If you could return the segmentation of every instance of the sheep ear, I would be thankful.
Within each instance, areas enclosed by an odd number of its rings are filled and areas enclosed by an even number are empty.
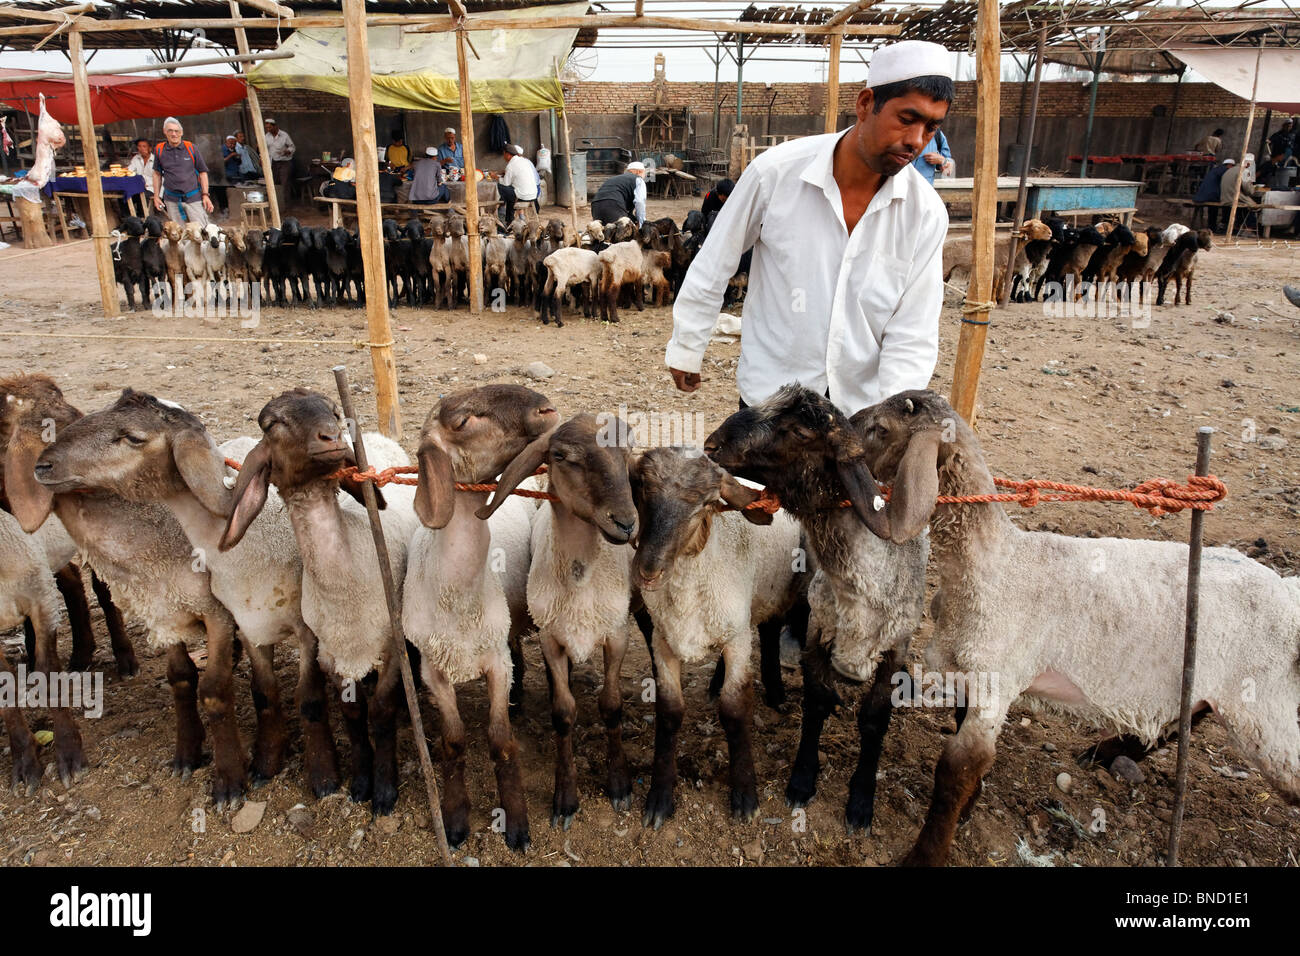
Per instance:
[[[926,526],[934,509],[939,489],[938,466],[938,454],[941,441],[940,433],[934,429],[913,433],[897,471],[887,512],[890,539],[897,543],[908,541],[920,534]]]
[[[237,545],[266,503],[269,492],[271,468],[271,456],[269,447],[264,437],[252,450],[244,460],[233,493],[234,505],[219,545],[219,550],[225,552]]]
[[[531,442],[504,470],[498,482],[498,486],[489,502],[476,511],[476,516],[485,520],[493,514],[524,479],[532,475],[543,463],[549,448],[550,441],[555,429],[551,429]]]
[[[436,442],[432,438],[422,441],[417,455],[419,472],[418,484],[414,504],[417,515],[425,526],[432,529],[443,529],[451,520],[455,508],[453,470],[450,455]]]
[[[835,457],[836,470],[857,516],[877,536],[886,539],[890,537],[888,512],[884,508],[883,496],[866,462],[865,450],[857,433],[847,424],[835,424],[829,431],[828,440]]]
[[[231,509],[231,495],[225,484],[225,470],[223,460],[213,447],[208,434],[198,429],[188,429],[174,436],[171,447],[174,463],[186,485],[205,509],[216,515],[228,516]]]
[[[720,485],[720,497],[728,504],[738,509],[740,514],[749,522],[759,525],[770,525],[774,518],[772,514],[760,508],[746,508],[760,497],[761,492],[742,484],[731,475],[724,472]]]
[[[35,479],[34,468],[44,448],[44,443],[37,432],[28,428],[18,427],[13,430],[5,455],[4,468],[4,491],[14,515],[25,532],[34,533],[44,522],[52,509],[53,493]]]

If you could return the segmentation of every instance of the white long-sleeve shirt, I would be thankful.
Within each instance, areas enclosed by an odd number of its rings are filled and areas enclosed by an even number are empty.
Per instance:
[[[536,199],[538,195],[538,180],[536,171],[531,162],[522,156],[516,155],[511,158],[507,164],[501,182],[505,185],[513,188],[518,200],[528,202]]]
[[[634,198],[633,203],[634,217],[638,226],[643,225],[646,219],[646,211],[647,189],[644,177],[638,177],[637,181],[634,185]]]
[[[267,132],[265,136],[269,158],[273,161],[283,161],[291,159],[296,151],[295,145],[287,132],[282,129],[278,129],[274,134]]]
[[[882,184],[850,236],[847,232],[839,188],[833,176],[833,152],[842,132],[801,138],[764,151],[746,169],[721,211],[685,278],[674,306],[674,333],[665,350],[668,367],[698,373],[721,308],[724,291],[745,249],[753,249],[743,316],[742,347],[736,382],[742,399],[750,405],[761,401],[785,384],[797,381],[818,392],[829,391],[829,398],[848,415],[902,390],[927,388],[938,356],[938,326],[943,294],[941,251],[948,224],[947,210],[932,187],[909,164]]]

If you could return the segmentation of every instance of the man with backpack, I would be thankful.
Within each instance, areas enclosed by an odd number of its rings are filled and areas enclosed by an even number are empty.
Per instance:
[[[159,210],[166,208],[169,218],[178,222],[182,221],[181,210],[183,206],[186,219],[204,226],[208,225],[208,215],[214,208],[209,195],[208,169],[202,155],[189,140],[183,140],[183,129],[176,117],[168,117],[162,125],[166,142],[157,144],[154,154],[154,205]]]

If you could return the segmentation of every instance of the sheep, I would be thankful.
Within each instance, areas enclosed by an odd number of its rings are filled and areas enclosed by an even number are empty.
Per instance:
[[[308,273],[302,229],[299,220],[294,217],[287,217],[282,220],[280,234],[280,254],[279,259],[280,273],[288,286],[294,305],[305,304],[311,307],[312,303],[308,286]]]
[[[465,219],[461,216],[451,216],[448,221],[447,260],[448,270],[448,283],[446,296],[447,308],[453,308],[460,303],[461,288],[468,290],[469,261]]]
[[[1073,300],[1083,295],[1083,275],[1091,261],[1093,254],[1106,243],[1106,237],[1098,226],[1086,226],[1077,231],[1075,241],[1070,245],[1061,247],[1062,256],[1059,261],[1059,270],[1055,273],[1063,287],[1063,297],[1067,295]],[[1054,277],[1052,267],[1049,266],[1048,275],[1049,279]],[[1057,258],[1054,254],[1053,263],[1058,262]]]
[[[53,676],[60,668],[57,654],[56,635],[59,618],[55,584],[42,549],[11,514],[0,510],[0,631],[30,620],[37,636],[34,671],[46,675],[48,690],[53,691]],[[34,739],[12,693],[0,695],[0,712],[7,729],[13,762],[12,786],[16,794],[25,789],[27,796],[35,796],[42,777]],[[55,701],[47,701],[54,730],[57,774],[64,786],[69,788],[86,770],[82,741],[74,719],[67,706],[54,706]],[[0,667],[12,690],[19,681],[1,648]]]
[[[364,266],[358,230],[354,230],[348,234],[347,255],[347,266],[348,278],[355,289],[354,301],[355,307],[360,308],[364,306],[366,301]]]
[[[198,417],[143,393],[127,389],[111,408],[81,417],[60,437],[62,466],[77,474],[81,486],[115,494],[128,501],[162,503],[178,521],[196,552],[202,555],[210,575],[212,594],[232,613],[252,664],[253,694],[257,712],[257,733],[251,770],[254,783],[270,780],[283,768],[288,741],[273,664],[274,645],[286,638],[295,638],[300,646],[298,709],[303,719],[306,765],[312,792],[320,798],[338,789],[337,758],[329,729],[323,679],[317,661],[315,636],[302,620],[300,605],[301,560],[284,505],[273,492],[264,516],[233,551],[218,550],[231,506],[225,459],[243,460],[256,442],[248,437],[216,445]],[[116,435],[131,435],[131,441],[112,441]]]
[[[533,288],[533,271],[530,267],[528,240],[528,220],[517,218],[511,225],[509,231],[512,238],[507,251],[507,275],[514,290],[516,303],[521,305],[535,300],[535,292]]]
[[[429,224],[430,236],[428,256],[430,268],[430,295],[435,308],[452,308],[453,285],[451,277],[446,219],[442,216],[435,213]]]
[[[638,231],[636,224],[627,216],[618,218],[614,223],[606,225],[605,234],[607,241],[612,244],[630,241],[637,237]]]
[[[141,240],[141,257],[143,274],[150,295],[151,305],[164,304],[171,302],[171,293],[168,287],[168,272],[166,255],[163,244],[163,221],[152,215],[145,219],[146,236]]]
[[[490,518],[522,481],[547,463],[549,488],[555,499],[538,509],[532,525],[532,557],[527,586],[528,610],[535,624],[550,678],[552,718],[556,739],[556,772],[551,823],[567,830],[579,805],[573,747],[576,704],[570,688],[571,665],[584,663],[598,648],[604,656],[604,684],[597,701],[607,737],[607,794],[615,810],[630,809],[631,778],[622,743],[622,694],[619,677],[627,645],[627,619],[631,603],[631,549],[625,546],[634,538],[638,519],[628,480],[629,430],[618,417],[583,414],[534,439],[503,471],[491,502],[476,512],[480,518]],[[649,629],[648,618],[637,618],[644,631]]]
[[[190,300],[197,303],[207,302],[209,293],[209,281],[213,278],[209,271],[208,257],[204,254],[204,247],[207,241],[203,226],[196,222],[192,221],[186,223],[183,230],[183,237],[180,245]]]
[[[412,216],[408,220],[403,232],[406,255],[404,270],[406,284],[405,293],[409,306],[414,307],[427,301],[430,269],[429,251],[425,244],[424,227],[418,216]]]
[[[941,585],[934,640],[953,670],[998,675],[987,698],[969,702],[957,734],[944,744],[927,819],[906,863],[936,865],[945,862],[960,814],[969,808],[994,758],[997,734],[1013,701],[1022,694],[1041,705],[1153,742],[1180,714],[1188,547],[1178,542],[1075,537],[1017,529],[1001,505],[936,505],[936,496],[993,493],[993,480],[974,432],[943,398],[931,391],[908,391],[860,412],[867,458],[876,474],[894,486],[886,513],[890,539],[906,542],[929,525]],[[1285,578],[1230,548],[1208,548],[1203,552],[1200,583],[1199,652],[1192,697],[1196,711],[1210,706],[1226,726],[1231,742],[1290,804],[1300,804],[1300,578]]]
[[[272,228],[266,231],[263,252],[263,279],[265,290],[264,297],[266,301],[280,307],[285,306],[285,281],[284,262],[290,251],[283,243],[283,235],[280,229]]]
[[[329,305],[333,306],[348,298],[349,286],[347,271],[348,263],[347,247],[349,238],[346,228],[336,227],[326,231],[323,240],[326,269],[326,298]]]
[[[558,220],[552,220],[544,225],[539,221],[531,226],[528,252],[533,278],[532,282],[535,299],[534,303],[540,318],[546,314],[547,307],[544,301],[545,289],[549,274],[544,262],[546,258],[561,247],[555,235],[562,235],[562,229],[557,229]]]
[[[748,671],[756,628],[767,630],[778,640],[783,616],[800,598],[801,576],[794,571],[800,543],[800,527],[785,514],[744,508],[758,498],[758,491],[743,485],[695,449],[666,447],[647,450],[633,457],[628,473],[639,514],[640,530],[633,566],[635,582],[653,622],[653,655],[656,666],[655,714],[656,746],[652,777],[643,817],[643,824],[657,829],[673,814],[677,737],[685,711],[680,667],[721,649],[725,674],[719,697],[719,711],[730,751],[730,804],[733,817],[750,823],[758,809],[751,736],[753,698]]]
[[[245,234],[245,259],[247,266],[250,285],[250,300],[253,295],[253,289],[260,289],[265,277],[265,257],[266,233],[259,229],[250,229]]]
[[[968,279],[973,261],[973,238],[968,234],[945,239],[942,252],[944,281],[949,282],[955,279]],[[1028,281],[1031,265],[1027,250],[1030,242],[1051,242],[1053,232],[1043,221],[1031,218],[1023,222],[1016,246],[1016,256],[1013,268],[1013,292],[1016,291],[1015,280],[1019,279],[1022,283]],[[1007,260],[1013,236],[997,237],[994,248],[993,299],[1000,302],[1006,275]]]
[[[1145,232],[1137,235],[1133,248],[1120,263],[1115,272],[1115,278],[1118,283],[1129,286],[1131,298],[1132,285],[1137,284],[1139,303],[1144,301],[1146,284],[1154,277],[1155,272],[1168,249],[1168,245],[1164,243],[1162,231],[1154,227],[1149,227]]]
[[[704,441],[707,455],[732,474],[764,484],[801,524],[817,568],[807,594],[811,612],[803,657],[804,705],[800,742],[785,794],[791,806],[802,807],[815,795],[820,734],[826,718],[840,700],[834,686],[835,674],[857,683],[870,682],[859,706],[858,721],[861,743],[858,764],[849,786],[846,820],[849,831],[870,829],[874,813],[874,790],[878,761],[891,716],[892,676],[902,669],[910,640],[922,617],[928,541],[923,537],[898,546],[882,539],[890,533],[882,501],[866,459],[861,428],[823,396],[796,385],[787,385],[763,402],[735,413]],[[839,507],[847,497],[853,507]]]
[[[652,306],[661,307],[668,304],[671,293],[671,282],[668,276],[672,269],[672,256],[670,252],[653,249],[648,249],[643,252],[643,262],[642,281],[645,291],[649,296]],[[636,289],[636,293],[639,299],[642,294],[640,289]]]
[[[208,285],[207,302],[229,302],[229,296],[226,286],[226,247],[222,231],[215,224],[209,223],[203,230],[204,240],[201,247],[201,252],[205,261],[209,287]]]
[[[414,504],[423,526],[412,536],[404,588],[403,631],[420,652],[423,678],[441,714],[444,789],[442,812],[449,845],[460,846],[469,835],[469,803],[465,783],[465,732],[457,704],[455,686],[485,676],[490,708],[489,735],[508,847],[523,852],[529,845],[528,819],[516,744],[509,722],[512,648],[527,625],[526,607],[512,616],[506,588],[510,564],[514,563],[515,592],[526,590],[531,518],[535,510],[518,497],[495,512],[489,522],[479,521],[474,512],[487,501],[488,492],[456,492],[453,482],[490,483],[533,439],[555,427],[557,413],[543,395],[517,385],[491,385],[446,395],[426,418],[419,445],[419,482]],[[505,562],[494,561],[493,551],[505,551]]]
[[[500,295],[503,305],[508,300],[512,287],[508,262],[513,241],[512,237],[492,235],[486,238],[484,244],[484,286],[490,299]]]
[[[545,285],[540,297],[542,308],[540,317],[545,325],[554,317],[557,328],[563,326],[562,318],[561,298],[571,287],[582,291],[584,316],[594,318],[597,297],[602,275],[602,264],[597,254],[589,250],[565,247],[549,254],[543,262],[547,275]]]
[[[1163,230],[1162,235],[1162,241],[1169,246],[1176,242],[1179,237],[1191,231],[1187,226],[1180,223],[1172,223]]]
[[[315,288],[315,304],[310,294],[306,294],[306,301],[309,307],[326,304],[328,297],[328,287],[331,282],[326,258],[325,241],[326,228],[320,227],[304,227],[302,231],[298,252],[304,292],[308,293],[308,276]]]
[[[247,257],[247,245],[244,228],[239,227],[229,227],[223,231],[226,239],[225,250],[225,280],[231,296],[238,298],[239,302],[248,308],[253,308],[253,299],[250,289],[250,272]]]
[[[601,296],[601,317],[603,321],[618,322],[618,297],[625,287],[629,287],[634,294],[632,299],[638,312],[643,310],[642,283],[644,256],[641,244],[634,239],[614,243],[598,254],[602,265]]]
[[[268,501],[270,486],[275,484],[287,510],[302,560],[301,608],[303,621],[317,637],[319,658],[324,671],[340,683],[340,702],[351,742],[352,760],[351,798],[358,802],[369,798],[376,815],[390,814],[397,799],[397,771],[395,709],[399,667],[392,661],[388,606],[377,562],[370,559],[374,545],[358,479],[338,477],[338,468],[356,463],[333,402],[318,393],[301,388],[283,393],[266,404],[257,418],[264,436],[245,460],[233,493],[234,505],[218,547],[224,552],[237,545]],[[418,524],[413,506],[414,489],[395,484],[377,497],[390,500],[383,523],[393,578],[399,589],[406,572],[407,546]],[[378,683],[365,694],[357,692],[356,685],[378,670]],[[374,733],[374,749],[367,733],[367,696]],[[356,498],[356,502],[338,499],[339,488]]]
[[[1082,281],[1088,285],[1090,295],[1099,296],[1103,291],[1109,276],[1113,279],[1114,271],[1136,242],[1136,236],[1129,228],[1121,223],[1100,223],[1097,230],[1103,234],[1104,243],[1095,250],[1082,274]]]
[[[185,258],[182,242],[184,238],[183,227],[181,223],[169,220],[162,224],[162,233],[164,240],[162,247],[166,265],[168,292],[169,301],[184,301],[185,291]]]
[[[210,794],[219,809],[241,803],[247,778],[230,696],[235,624],[228,611],[211,594],[209,573],[196,559],[180,525],[163,506],[127,501],[113,494],[77,489],[75,476],[61,467],[60,441],[45,446],[39,422],[48,418],[59,424],[61,440],[81,416],[47,377],[27,376],[5,382],[8,393],[25,393],[33,399],[28,415],[17,424],[6,451],[6,494],[20,523],[28,532],[40,526],[52,510],[77,545],[85,562],[105,581],[126,611],[146,624],[150,646],[167,650],[167,679],[172,688],[177,724],[173,772],[187,779],[199,765],[204,732],[196,710],[201,695],[213,734],[214,766]],[[206,637],[208,662],[201,679],[186,647]],[[132,443],[138,436],[123,434],[113,440]]]
[[[1206,228],[1193,233],[1189,231],[1179,236],[1167,253],[1157,273],[1158,290],[1156,304],[1163,305],[1165,293],[1170,278],[1174,278],[1175,290],[1174,304],[1176,305],[1186,282],[1185,304],[1190,305],[1192,280],[1199,250],[1209,250],[1212,245],[1212,232]]]
[[[124,219],[113,248],[113,262],[116,281],[121,284],[125,293],[129,309],[136,311],[135,295],[138,288],[142,305],[149,301],[148,286],[144,270],[140,237],[145,234],[145,223],[137,217],[129,216]]]
[[[33,538],[45,554],[49,569],[54,573],[56,585],[63,597],[72,634],[72,651],[68,665],[71,670],[85,670],[91,666],[95,644],[81,567],[75,560],[77,547],[57,517],[52,515],[33,532]],[[69,420],[67,416],[52,417],[45,413],[51,408],[72,410],[63,402],[62,394],[51,379],[39,375],[24,375],[0,380],[0,510],[14,513],[5,490],[4,465],[5,453],[19,428],[40,428],[43,438],[52,437],[45,431],[51,423],[57,428]],[[138,663],[120,611],[113,602],[108,587],[92,571],[91,578],[92,588],[103,612],[119,676],[130,677],[138,673]],[[28,662],[35,662],[36,632],[29,622],[25,625]],[[18,452],[21,435],[13,447]]]

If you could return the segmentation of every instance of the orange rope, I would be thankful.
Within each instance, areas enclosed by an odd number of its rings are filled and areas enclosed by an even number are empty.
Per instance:
[[[1145,481],[1132,490],[1093,488],[1036,479],[1019,481],[994,477],[995,486],[1015,490],[1009,493],[937,497],[936,504],[1018,503],[1023,507],[1032,507],[1044,502],[1084,502],[1127,501],[1157,517],[1189,508],[1208,512],[1228,495],[1226,485],[1215,476],[1193,476],[1183,485],[1168,479],[1158,478]],[[378,488],[390,483],[417,485],[418,479],[399,476],[419,473],[417,466],[398,466],[376,471],[372,468],[362,472],[354,466],[347,466],[329,475],[331,479],[351,478],[374,482]],[[764,488],[756,500],[745,506],[745,510],[759,509],[774,515],[781,507],[778,496]],[[497,490],[497,483],[458,483],[453,486],[459,491],[490,492]],[[551,493],[517,488],[512,494],[544,500],[558,500]],[[239,463],[227,457],[225,464],[234,470],[240,470]],[[882,485],[882,493],[887,500],[891,489]],[[851,507],[851,501],[841,501],[839,507]],[[544,465],[535,474],[545,473]]]

